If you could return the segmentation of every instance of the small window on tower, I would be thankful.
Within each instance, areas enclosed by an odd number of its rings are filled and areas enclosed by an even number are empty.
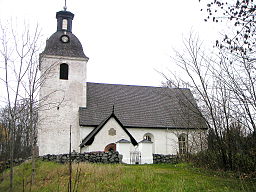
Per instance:
[[[68,64],[63,63],[63,64],[60,65],[60,79],[68,80],[68,72],[69,68]]]
[[[67,30],[67,26],[68,22],[67,19],[63,19],[62,24],[62,28],[63,30]]]

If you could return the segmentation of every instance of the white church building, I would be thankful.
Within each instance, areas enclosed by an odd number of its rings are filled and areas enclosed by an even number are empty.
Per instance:
[[[204,138],[207,128],[190,90],[185,88],[174,88],[141,86],[95,83],[87,82],[86,78],[87,74],[87,63],[89,59],[84,53],[82,45],[79,40],[72,32],[72,22],[74,14],[65,10],[56,13],[57,23],[57,30],[46,42],[46,46],[44,50],[40,55],[40,68],[42,84],[40,90],[40,103],[38,137],[39,155],[69,153],[70,129],[71,127],[71,141],[72,151],[80,152],[107,151],[117,151],[123,155],[123,161],[129,164],[130,155],[134,152],[140,152],[143,163],[152,163],[152,154],[183,154],[188,152],[193,153],[203,149],[204,147]]]

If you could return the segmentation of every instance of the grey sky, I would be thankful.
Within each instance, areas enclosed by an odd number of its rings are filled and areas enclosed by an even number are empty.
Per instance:
[[[164,78],[156,72],[156,70],[164,72],[168,69],[174,71],[176,67],[170,58],[173,48],[180,48],[182,45],[182,37],[186,37],[191,30],[200,34],[201,39],[213,40],[215,35],[214,26],[204,22],[202,13],[200,12],[201,4],[196,0],[172,1],[168,0],[73,0],[67,0],[68,11],[74,12],[75,16],[73,23],[73,32],[80,40],[83,45],[85,54],[90,58],[88,65],[88,81],[93,82],[124,84],[138,85],[159,86]],[[44,0],[40,1],[34,0],[0,0],[0,19],[4,20],[12,18],[21,21],[25,20],[32,26],[39,22],[45,41],[50,35],[56,31],[56,21],[55,16],[56,12],[63,9],[64,4],[64,0]]]

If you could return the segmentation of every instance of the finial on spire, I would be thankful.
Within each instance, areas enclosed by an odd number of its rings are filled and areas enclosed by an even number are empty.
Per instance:
[[[112,113],[113,114],[114,114],[115,108],[113,104]]]
[[[66,1],[66,0],[65,0],[65,4],[63,8],[64,8],[64,12],[65,11],[67,10]]]

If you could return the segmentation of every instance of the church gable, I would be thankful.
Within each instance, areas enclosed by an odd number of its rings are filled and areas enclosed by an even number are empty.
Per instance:
[[[109,117],[104,120],[93,130],[89,133],[87,137],[85,137],[80,145],[81,148],[91,145],[91,149],[95,147],[95,148],[99,149],[100,148],[103,150],[105,146],[118,141],[121,139],[125,139],[129,141],[134,145],[137,145],[137,142],[133,137],[117,118],[113,112]],[[102,146],[98,146],[99,145],[103,145]],[[97,146],[93,146],[96,145],[98,145]]]

